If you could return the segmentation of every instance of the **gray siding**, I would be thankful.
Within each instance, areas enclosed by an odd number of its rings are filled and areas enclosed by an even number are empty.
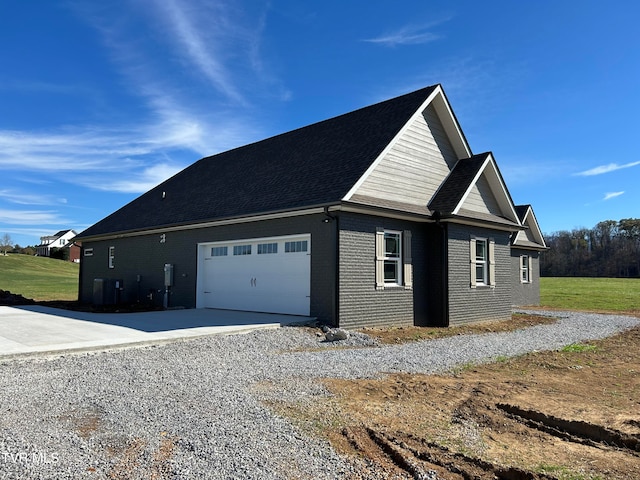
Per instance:
[[[169,305],[194,308],[196,303],[197,243],[311,233],[311,294],[310,313],[324,323],[334,323],[335,273],[336,260],[335,255],[336,223],[323,223],[324,215],[309,215],[300,217],[263,221],[166,233],[165,242],[161,243],[159,234],[129,237],[97,242],[84,242],[83,248],[93,248],[93,256],[83,258],[80,292],[81,302],[92,303],[93,278],[120,279],[124,281],[123,302],[148,302],[147,296],[151,291],[154,295],[154,304],[162,306],[163,268],[165,263],[174,264],[174,284]],[[115,247],[115,268],[108,269],[108,250],[110,246]]]
[[[439,119],[431,105],[408,128],[362,184],[355,194],[370,197],[422,206],[426,205],[450,171],[457,159]]]
[[[464,203],[463,208],[472,211],[497,215],[503,215],[489,184],[485,176],[483,174],[472,188]]]
[[[425,275],[426,255],[424,225],[415,223],[355,214],[341,214],[339,220],[340,225],[339,294],[339,325],[345,328],[397,325],[413,325],[415,320],[426,316]],[[377,227],[401,231],[412,230],[413,290],[400,287],[376,290],[375,265],[375,235]]]
[[[448,247],[449,325],[455,325],[481,321],[507,320],[511,318],[512,294],[512,268],[511,251],[509,241],[509,233],[454,224],[448,224]],[[469,244],[472,234],[478,237],[493,238],[495,242],[495,265],[496,283],[495,287],[484,287],[470,288],[470,249]]]
[[[511,252],[512,258],[512,279],[513,283],[512,302],[513,306],[536,306],[540,304],[540,253],[536,251],[512,248]],[[521,255],[527,255],[531,257],[531,283],[522,283],[520,280],[520,259]]]

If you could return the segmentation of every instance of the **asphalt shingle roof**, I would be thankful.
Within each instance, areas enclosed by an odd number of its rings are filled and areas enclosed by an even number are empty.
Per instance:
[[[79,238],[187,224],[330,204],[339,202],[434,90],[435,85],[417,91],[251,144],[201,159],[169,179],[84,231]]]
[[[430,202],[428,206],[430,210],[439,212],[444,215],[448,215],[453,212],[460,202],[484,163],[489,153],[478,154],[466,159],[462,159],[458,161],[452,170]]]

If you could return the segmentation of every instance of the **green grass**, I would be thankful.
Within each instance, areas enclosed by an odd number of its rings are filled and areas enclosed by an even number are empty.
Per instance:
[[[6,256],[0,254],[0,289],[39,301],[64,300],[76,300],[78,295],[79,264],[54,259],[17,254],[10,254]]]
[[[541,282],[541,306],[564,309],[577,310],[604,311],[640,312],[640,279],[598,278],[572,278],[542,277]]]
[[[589,352],[596,351],[597,347],[593,345],[577,343],[573,343],[575,344],[570,344],[563,347],[560,351],[567,353],[574,353]]]

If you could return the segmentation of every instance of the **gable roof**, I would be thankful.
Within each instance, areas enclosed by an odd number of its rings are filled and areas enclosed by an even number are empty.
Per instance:
[[[548,249],[531,205],[519,205],[515,207],[521,222],[528,229],[523,231],[517,232],[512,236],[512,246],[522,248],[528,248],[537,250]]]
[[[286,133],[199,160],[174,176],[82,232],[78,239],[158,228],[183,225],[276,212],[281,212],[339,203],[424,103],[437,91],[442,92],[440,85],[435,85]],[[466,140],[461,136],[460,144],[466,145]]]
[[[428,208],[437,214],[439,218],[458,216],[517,227],[521,225],[520,221],[507,188],[491,153],[476,154],[469,158],[459,160],[444,181],[429,203]],[[465,201],[482,176],[486,178],[500,212],[487,213],[478,212],[465,208]]]

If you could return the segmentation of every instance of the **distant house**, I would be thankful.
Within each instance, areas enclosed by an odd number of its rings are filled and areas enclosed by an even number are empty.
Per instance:
[[[523,217],[515,206],[492,153],[473,154],[441,86],[435,85],[277,136],[202,159],[85,230],[78,238],[83,250],[79,298],[88,303],[95,299],[94,286],[110,282],[117,283],[122,301],[141,299],[140,292],[161,293],[165,305],[295,314],[316,317],[320,322],[349,328],[393,325],[451,325],[488,320],[509,319],[516,296],[529,305],[539,289],[534,260],[544,245],[532,213]],[[514,257],[529,267],[525,293],[514,295],[523,286],[524,272],[513,268]]]
[[[62,230],[53,235],[40,237],[40,243],[36,248],[37,255],[48,257],[52,256],[52,252],[63,250],[68,250],[63,256],[70,261],[78,263],[80,260],[80,246],[72,240],[78,235],[74,230]]]

